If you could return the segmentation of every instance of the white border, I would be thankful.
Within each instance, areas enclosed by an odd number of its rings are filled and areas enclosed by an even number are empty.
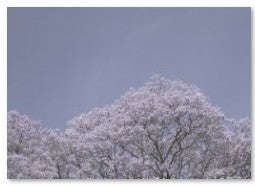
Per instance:
[[[41,6],[46,7],[53,6],[70,7],[83,6],[110,7],[120,7],[118,6],[125,7],[127,6],[130,7],[140,6],[145,7],[156,7],[167,6],[176,7],[174,6],[181,7],[199,7],[203,6],[208,7],[208,6],[213,7],[221,7],[228,6],[226,7],[241,6],[243,7],[248,6],[252,6],[253,0],[4,0],[7,6],[22,7]]]
[[[91,184],[98,185],[118,185],[122,184],[125,185],[129,184],[150,185],[156,184],[165,185],[180,185],[187,184],[196,185],[205,183],[209,185],[219,184],[230,185],[244,185],[242,184],[250,185],[254,184],[254,179],[250,180],[208,180],[149,180],[129,180],[131,181],[123,180],[31,180],[15,181],[6,179],[6,174],[7,168],[6,164],[7,152],[6,146],[7,132],[6,126],[7,104],[7,7],[92,7],[157,7],[252,7],[253,12],[255,1],[253,0],[0,0],[0,127],[1,125],[0,134],[0,180],[1,185],[11,185],[15,184],[24,185],[32,185],[36,184],[41,185],[53,183],[56,185]],[[253,30],[254,20],[252,12],[252,30]],[[254,92],[254,81],[252,81],[252,92]],[[255,65],[252,65],[252,71],[254,72]],[[254,174],[254,170],[252,167],[252,179]],[[254,153],[252,153],[252,160],[254,159]],[[254,48],[252,46],[252,53],[254,52]],[[252,105],[254,105],[254,101],[252,98]],[[254,110],[252,110],[252,115],[254,114]],[[254,162],[252,161],[252,166]]]

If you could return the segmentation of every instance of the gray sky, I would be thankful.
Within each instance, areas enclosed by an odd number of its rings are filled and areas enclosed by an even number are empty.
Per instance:
[[[180,79],[187,83],[195,84],[210,98],[212,103],[220,107],[227,116],[236,117],[250,117],[251,111],[251,24],[251,8],[8,8],[8,110],[16,110],[35,120],[41,120],[45,126],[62,129],[66,127],[66,122],[76,116],[93,108],[110,104],[131,87],[135,88],[143,85],[153,74],[158,73],[169,79]]]

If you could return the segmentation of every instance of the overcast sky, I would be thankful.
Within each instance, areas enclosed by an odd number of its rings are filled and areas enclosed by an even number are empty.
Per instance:
[[[250,117],[251,111],[251,24],[251,8],[8,8],[8,110],[16,110],[35,120],[41,120],[45,126],[53,128],[66,128],[66,122],[83,112],[87,112],[93,108],[110,104],[131,87],[135,88],[143,85],[154,74],[159,73],[163,76],[170,79],[179,79],[187,83],[197,85],[210,99],[213,104],[219,106],[228,117]]]

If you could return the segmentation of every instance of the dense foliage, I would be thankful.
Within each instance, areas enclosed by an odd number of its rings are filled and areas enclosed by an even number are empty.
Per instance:
[[[120,179],[131,178],[148,179],[152,178],[181,179],[191,178],[195,179],[208,178],[239,178],[244,179],[251,178],[251,124],[249,119],[235,120],[226,119],[219,109],[210,104],[208,98],[203,95],[198,88],[183,83],[179,81],[171,81],[155,75],[151,81],[144,86],[136,90],[132,89],[125,94],[113,104],[84,113],[70,121],[68,127],[65,131],[53,130],[42,128],[40,124],[14,111],[8,112],[8,178],[48,178],[52,179],[83,178],[116,178]]]

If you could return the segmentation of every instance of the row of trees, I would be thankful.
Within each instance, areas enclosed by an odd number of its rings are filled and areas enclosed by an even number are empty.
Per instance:
[[[47,178],[51,179],[84,178],[114,178],[123,179],[127,178],[146,179],[154,178],[167,179],[173,178],[178,179],[192,178],[196,179],[209,178],[240,178],[244,179],[251,178],[251,124],[249,119],[235,120],[226,119],[219,109],[211,105],[207,97],[202,94],[198,88],[183,83],[179,81],[171,81],[155,75],[152,80],[137,90],[131,89],[113,104],[84,113],[70,121],[65,131],[54,130],[42,128],[40,124],[14,111],[8,112],[8,178]]]

